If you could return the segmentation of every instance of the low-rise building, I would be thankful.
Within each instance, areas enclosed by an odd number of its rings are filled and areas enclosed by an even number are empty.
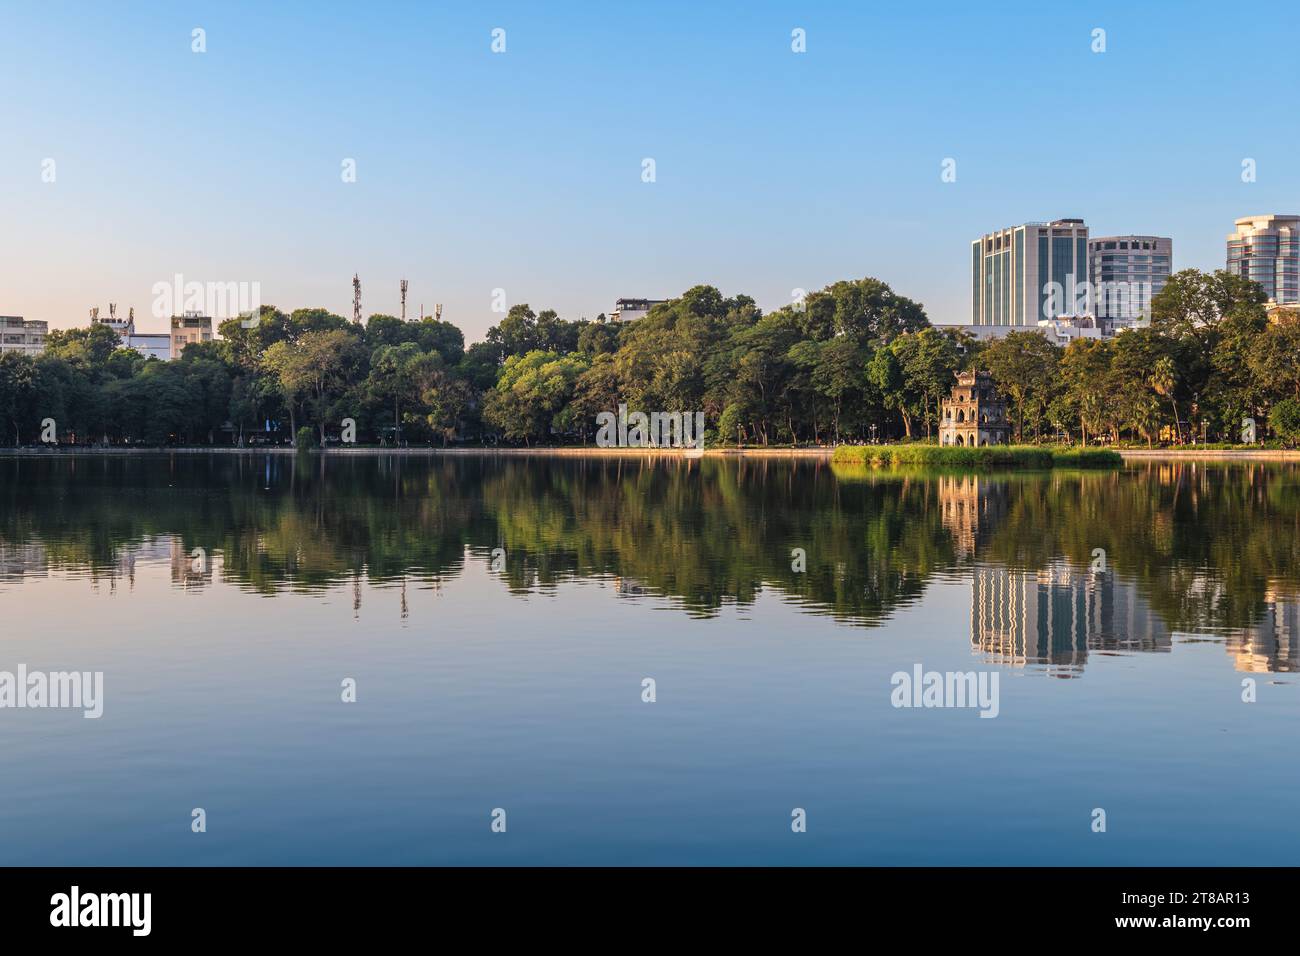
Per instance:
[[[663,303],[668,300],[636,298],[619,298],[609,317],[614,321],[630,321],[644,317],[656,305]]]
[[[1039,320],[1038,331],[1054,344],[1063,347],[1067,346],[1074,340],[1080,338],[1100,339],[1104,337],[1104,329],[1098,320],[1090,316],[1082,316]]]
[[[15,352],[35,356],[40,354],[45,350],[48,323],[42,320],[26,320],[20,316],[0,316],[0,353]]]
[[[121,347],[132,349],[147,358],[155,358],[167,362],[172,356],[172,337],[170,333],[139,333],[136,329],[134,319],[134,309],[129,309],[127,319],[117,318],[114,305],[110,305],[110,316],[106,319],[100,317],[98,308],[91,309],[91,325],[104,325],[117,333]]]
[[[212,318],[197,312],[186,312],[182,315],[171,317],[171,337],[170,358],[179,359],[187,345],[213,341]]]

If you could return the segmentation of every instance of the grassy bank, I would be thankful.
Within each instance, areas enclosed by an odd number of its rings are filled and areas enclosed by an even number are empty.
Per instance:
[[[1099,449],[1073,449],[1057,450],[1028,446],[958,447],[917,444],[893,446],[841,446],[835,450],[831,461],[835,464],[884,467],[901,466],[919,466],[974,469],[993,468],[1048,469],[1055,467],[1079,468],[1102,467],[1117,467],[1122,464],[1122,457],[1114,451]]]

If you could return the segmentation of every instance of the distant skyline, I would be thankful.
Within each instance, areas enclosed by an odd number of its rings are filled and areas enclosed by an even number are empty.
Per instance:
[[[619,296],[671,297],[700,282],[753,296],[766,312],[837,280],[873,275],[924,305],[932,322],[969,321],[970,242],[986,232],[1029,221],[1082,217],[1094,236],[1137,234],[1173,237],[1173,268],[1224,268],[1226,238],[1239,216],[1300,212],[1299,132],[1291,121],[1297,7],[1270,1],[1226,17],[1221,3],[1003,5],[996,12],[949,2],[883,10],[850,3],[657,4],[624,8],[600,4],[322,4],[120,5],[7,3],[0,12],[0,169],[7,228],[0,230],[0,313],[48,321],[53,329],[86,324],[90,307],[135,309],[142,332],[163,330],[151,313],[153,284],[173,280],[260,283],[262,302],[287,310],[318,305],[350,317],[353,273],[362,277],[364,313],[399,313],[399,279],[409,279],[408,317],[443,303],[443,315],[476,341],[502,316],[492,311],[493,293],[574,319],[608,313]],[[792,30],[806,30],[806,53],[792,53]],[[206,53],[191,52],[193,29],[205,30]],[[943,160],[956,160],[956,182],[941,181]],[[356,160],[356,183],[341,181],[344,160]],[[505,53],[492,52],[493,29],[505,29]],[[642,182],[644,159],[655,161],[655,182]],[[1255,161],[1256,182],[1242,182],[1245,159]],[[1105,31],[1105,53],[1093,53],[1095,28]]]

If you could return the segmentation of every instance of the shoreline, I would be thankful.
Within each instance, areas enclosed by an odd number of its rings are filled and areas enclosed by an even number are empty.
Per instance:
[[[303,453],[316,457],[555,457],[616,458],[673,458],[692,461],[678,449],[573,447],[519,448],[427,448],[384,448],[368,447],[313,449]],[[44,458],[90,456],[128,456],[151,457],[173,455],[229,455],[248,456],[271,455],[292,456],[300,453],[290,446],[272,446],[251,448],[194,446],[163,448],[61,446],[56,448],[0,448],[0,458]],[[1137,449],[1116,449],[1125,461],[1173,460],[1300,461],[1300,450],[1264,449],[1259,450]],[[704,448],[701,458],[770,458],[830,460],[835,447],[797,448],[728,448]]]

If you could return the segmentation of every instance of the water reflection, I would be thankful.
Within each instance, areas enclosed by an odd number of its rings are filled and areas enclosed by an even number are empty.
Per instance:
[[[1083,673],[1090,654],[1165,653],[1187,638],[1218,640],[1238,671],[1289,672],[1300,668],[1296,576],[1300,499],[1293,465],[1154,463],[1111,473],[979,475],[842,471],[821,463],[767,460],[687,461],[484,458],[313,458],[251,456],[0,459],[0,593],[20,591],[26,579],[54,574],[87,579],[93,587],[132,588],[138,564],[167,565],[176,588],[202,589],[218,581],[258,595],[348,589],[356,611],[368,585],[401,589],[400,614],[408,615],[407,587],[434,588],[504,551],[499,583],[505,594],[550,593],[568,579],[603,579],[621,599],[654,597],[705,620],[729,605],[748,608],[765,589],[813,613],[869,630],[921,597],[935,579],[970,582],[970,649],[980,661],[1072,678]],[[807,553],[806,571],[795,570],[794,548]],[[1095,569],[1098,548],[1106,555],[1105,571]]]

